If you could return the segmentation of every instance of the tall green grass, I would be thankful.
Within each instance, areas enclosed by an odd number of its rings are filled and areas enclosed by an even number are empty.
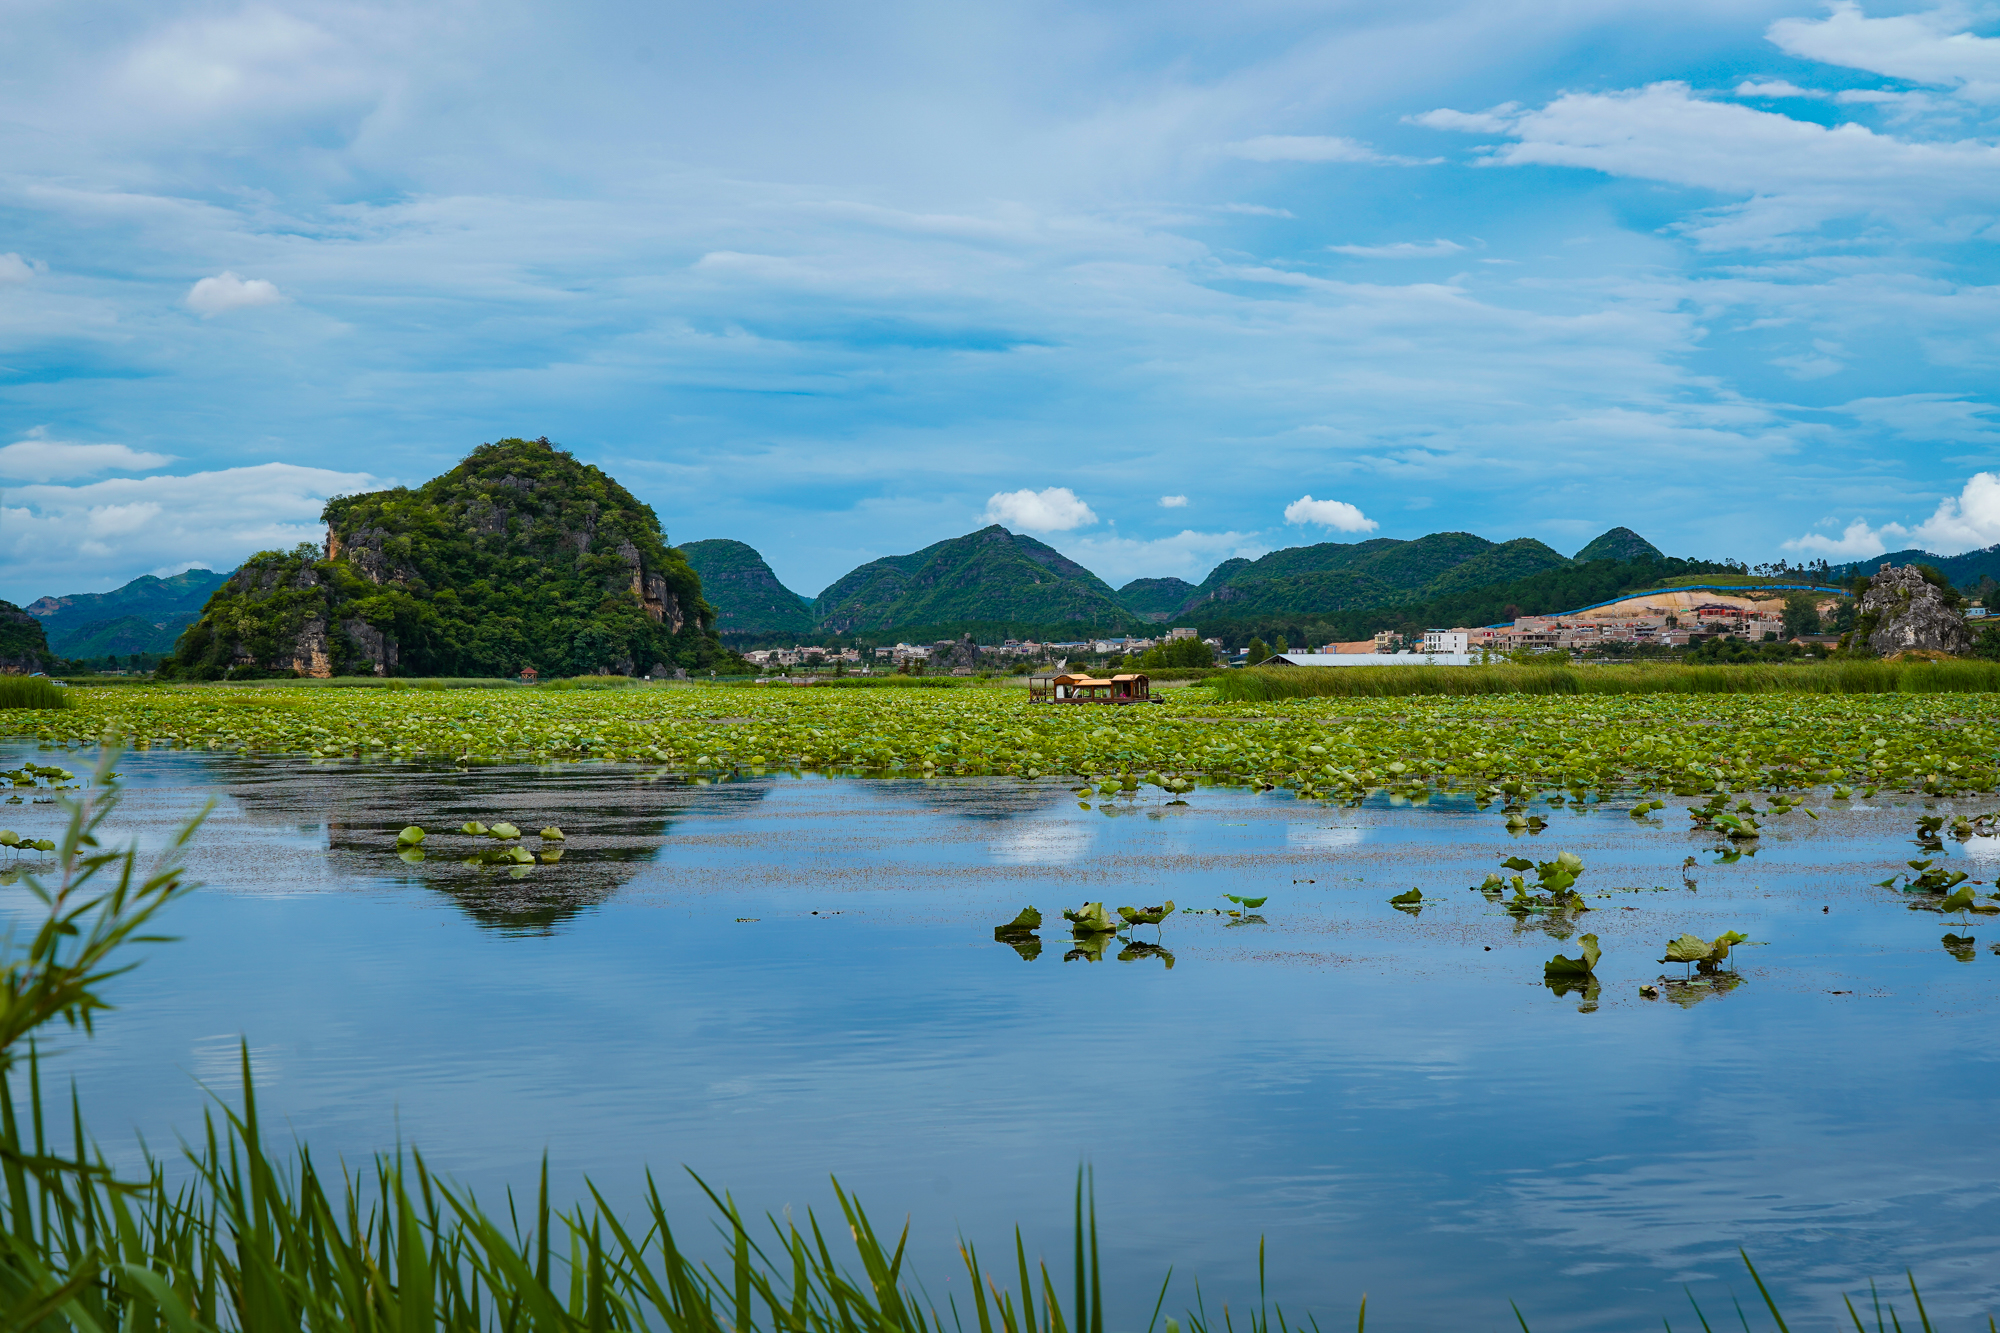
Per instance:
[[[0,708],[49,709],[66,709],[72,705],[64,689],[47,678],[16,675],[0,675]]]
[[[1807,664],[1546,666],[1511,664],[1460,667],[1436,666],[1321,668],[1259,668],[1236,671],[1204,681],[1224,700],[1258,702],[1293,698],[1519,694],[1709,694],[1808,693],[1813,694],[1976,693],[2000,690],[2000,663],[1977,661],[1896,661],[1846,660]]]
[[[568,1210],[551,1205],[546,1162],[532,1204],[488,1211],[470,1192],[433,1173],[417,1150],[381,1157],[358,1171],[323,1172],[306,1146],[279,1158],[265,1148],[246,1044],[242,1057],[243,1107],[212,1112],[186,1153],[191,1170],[176,1184],[156,1158],[138,1178],[121,1179],[88,1142],[74,1092],[64,1115],[47,1110],[35,1037],[59,1021],[89,1033],[129,945],[152,942],[156,916],[186,891],[177,857],[200,821],[189,823],[157,864],[141,869],[135,852],[103,851],[103,826],[117,799],[107,756],[96,783],[73,803],[53,887],[26,881],[47,915],[24,949],[11,934],[0,952],[0,1328],[48,1333],[429,1333],[613,1333],[971,1333],[1104,1333],[1107,1323],[1094,1204],[1080,1173],[1066,1294],[1044,1260],[1031,1264],[1019,1230],[997,1269],[987,1270],[969,1242],[958,1247],[970,1288],[940,1309],[905,1266],[909,1229],[885,1235],[836,1181],[837,1220],[746,1219],[732,1199],[700,1184],[714,1208],[720,1258],[701,1259],[684,1248],[650,1175],[636,1217],[620,1217],[595,1188]],[[1260,1244],[1258,1305],[1212,1322],[1200,1300],[1184,1317],[1194,1333],[1289,1333],[1301,1327],[1265,1301]],[[1786,1325],[1754,1267],[1750,1272],[1780,1333]],[[1158,1327],[1168,1288],[1163,1280],[1146,1332]],[[1931,1328],[1912,1281],[1917,1319]]]

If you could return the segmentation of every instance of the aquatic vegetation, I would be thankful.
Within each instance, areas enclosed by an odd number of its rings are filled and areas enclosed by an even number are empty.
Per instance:
[[[397,834],[397,842],[400,846],[409,847],[418,847],[425,841],[427,835],[425,830],[418,826],[412,825],[404,828]]]
[[[1391,897],[1388,901],[1393,905],[1405,905],[1414,906],[1422,903],[1423,896],[1419,888],[1414,887],[1406,892]]]
[[[1090,902],[1077,909],[1064,909],[1063,917],[1072,924],[1072,934],[1078,937],[1114,934],[1118,928],[1111,920],[1102,902]]]
[[[47,677],[15,675],[0,675],[0,709],[41,710],[64,710],[72,707],[73,703],[70,691]]]
[[[1958,961],[1966,963],[1973,962],[1976,956],[1976,936],[1962,936],[1949,932],[1944,934],[1941,941],[1942,947]]]
[[[994,928],[993,935],[995,940],[1012,948],[1026,961],[1032,961],[1040,956],[1042,941],[1033,933],[1042,925],[1042,915],[1034,906],[1027,906],[1010,921]]]
[[[1939,858],[1920,858],[1907,861],[1908,870],[1878,882],[1876,887],[1898,889],[1898,878],[1902,880],[1900,892],[1924,896],[1909,904],[1911,910],[1929,910],[1950,913],[1970,910],[1985,913],[2000,912],[2000,904],[1978,901],[1967,872],[1949,869]]]
[[[1746,941],[1748,936],[1734,930],[1723,933],[1712,940],[1704,940],[1691,934],[1684,933],[1668,943],[1662,962],[1692,963],[1703,973],[1716,972],[1726,962],[1733,947]]]
[[[1260,908],[1269,900],[1268,896],[1253,897],[1231,894],[1224,894],[1226,901],[1237,903],[1242,910],[1246,912]]]
[[[1033,708],[1013,689],[771,691],[729,688],[406,691],[213,685],[79,691],[70,710],[0,712],[0,731],[55,746],[93,745],[105,734],[137,745],[298,756],[328,762],[618,762],[678,775],[715,776],[769,769],[867,776],[1100,776],[1092,786],[1129,794],[1182,794],[1203,783],[1283,787],[1316,800],[1353,801],[1384,790],[1412,800],[1445,790],[1504,805],[1517,832],[1548,825],[1523,807],[1545,793],[1571,804],[1628,792],[1646,799],[1755,791],[1788,794],[1839,784],[1947,796],[2000,790],[2000,696],[1978,694],[1574,696],[1301,699],[1254,705],[1216,701],[1208,688],[1181,689],[1161,708],[1106,710]],[[1714,805],[1737,832],[1754,833],[1755,816]]]
[[[47,852],[56,850],[57,844],[51,839],[23,839],[12,830],[0,829],[0,848],[5,848],[16,852],[26,850]]]
[[[1176,909],[1176,904],[1169,898],[1164,904],[1141,908],[1121,906],[1116,909],[1128,928],[1143,924],[1149,924],[1159,927]]]
[[[1577,978],[1594,976],[1595,966],[1602,956],[1598,938],[1593,932],[1582,936],[1579,941],[1580,949],[1578,957],[1573,959],[1557,953],[1545,966],[1545,978]]]

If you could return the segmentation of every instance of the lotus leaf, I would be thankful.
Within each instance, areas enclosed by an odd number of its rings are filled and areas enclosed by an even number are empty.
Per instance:
[[[1231,894],[1225,894],[1224,897],[1229,901],[1236,902],[1247,911],[1254,910],[1265,904],[1268,900],[1268,896],[1258,897],[1250,897]]]
[[[520,831],[517,827],[509,823],[497,822],[487,830],[487,835],[498,840],[512,840],[517,839],[521,836]]]
[[[545,841],[565,841],[565,835],[559,827],[551,825],[543,828],[539,832],[538,836]]]
[[[485,836],[489,831],[484,824],[477,821],[467,821],[460,826],[460,832],[470,836]]]
[[[1545,965],[1545,976],[1552,978],[1565,977],[1585,977],[1594,975],[1595,966],[1602,956],[1597,936],[1593,933],[1580,936],[1580,957],[1573,959],[1558,954]]]
[[[1423,896],[1419,888],[1413,887],[1411,890],[1391,897],[1388,901],[1392,904],[1402,905],[1407,904],[1416,904],[1422,902]]]
[[[1043,920],[1042,915],[1034,906],[1026,906],[1009,922],[995,929],[996,931],[1017,932],[1028,932],[1039,928]]]
[[[400,845],[414,847],[423,843],[426,836],[425,830],[418,826],[412,825],[406,827],[400,831],[397,837],[397,841]]]
[[[1102,902],[1090,902],[1077,909],[1064,909],[1063,915],[1072,925],[1073,934],[1080,936],[1095,934],[1107,934],[1115,932],[1116,927],[1110,919]]]

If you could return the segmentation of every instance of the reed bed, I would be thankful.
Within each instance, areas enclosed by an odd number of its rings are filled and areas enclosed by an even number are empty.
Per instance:
[[[1582,666],[1506,664],[1461,667],[1437,666],[1322,668],[1250,668],[1206,680],[1222,701],[1249,702],[1318,697],[1340,698],[1499,695],[1816,694],[1820,695],[1982,693],[2000,690],[2000,663],[1980,661],[1892,661],[1854,660],[1804,664],[1758,664],[1699,666],[1675,664]]]
[[[0,675],[0,709],[66,709],[72,706],[64,688],[47,678],[15,675]]]
[[[214,1111],[185,1153],[193,1171],[175,1185],[156,1158],[138,1178],[121,1179],[89,1145],[73,1093],[65,1116],[47,1111],[35,1037],[59,1022],[91,1032],[103,983],[129,968],[128,946],[156,942],[155,918],[187,890],[177,858],[200,822],[191,820],[159,861],[142,869],[135,852],[103,851],[103,826],[118,800],[107,755],[91,788],[73,802],[52,885],[30,876],[26,885],[47,913],[24,947],[12,933],[0,949],[0,1328],[52,1333],[212,1333],[284,1330],[369,1333],[662,1330],[666,1333],[971,1333],[1104,1333],[1106,1318],[1095,1209],[1080,1172],[1068,1282],[1029,1258],[1017,1228],[1011,1253],[989,1271],[969,1243],[958,1247],[970,1287],[941,1311],[904,1263],[909,1233],[879,1234],[862,1206],[835,1183],[839,1220],[746,1219],[732,1200],[705,1185],[720,1239],[706,1260],[684,1250],[650,1175],[636,1217],[621,1218],[595,1189],[568,1210],[551,1206],[546,1163],[531,1207],[508,1195],[503,1215],[429,1169],[417,1150],[382,1157],[359,1171],[322,1172],[306,1146],[276,1158],[264,1146],[246,1044],[242,1057],[243,1107]],[[1190,1333],[1291,1333],[1301,1325],[1264,1301],[1260,1244],[1258,1304],[1212,1323],[1201,1301],[1184,1315]],[[1787,1325],[1755,1268],[1749,1270],[1780,1333]],[[1146,1332],[1158,1327],[1168,1288],[1163,1280]],[[1922,1329],[1932,1328],[1912,1280],[1911,1295]]]

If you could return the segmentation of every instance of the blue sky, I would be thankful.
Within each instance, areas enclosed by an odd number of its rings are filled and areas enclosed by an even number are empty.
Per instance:
[[[316,537],[326,495],[429,478],[485,439],[544,434],[608,469],[657,509],[673,540],[742,538],[808,595],[860,562],[1005,520],[1109,578],[1200,576],[1221,558],[1307,542],[1461,529],[1569,550],[1621,523],[1679,555],[1853,558],[1914,543],[1947,553],[2000,542],[2000,9],[1674,0],[989,4],[694,5],[29,3],[9,8],[0,133],[0,598],[87,591]]]

